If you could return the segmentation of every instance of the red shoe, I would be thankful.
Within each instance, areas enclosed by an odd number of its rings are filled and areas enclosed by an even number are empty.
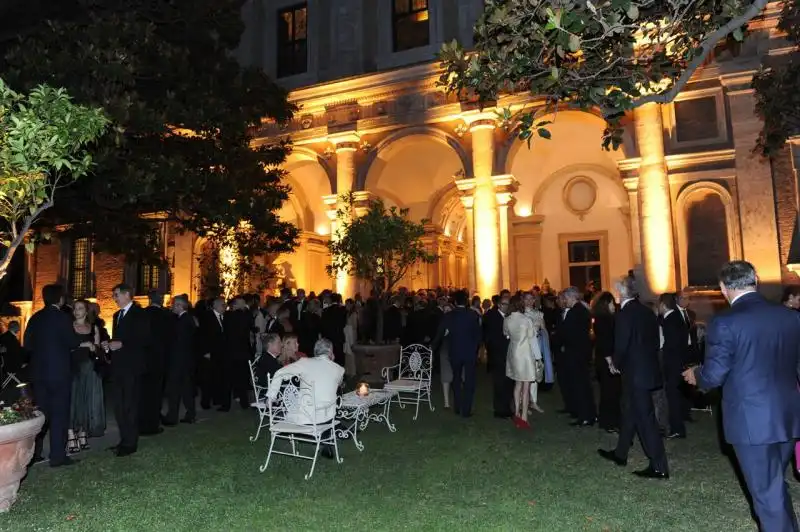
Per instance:
[[[516,428],[521,428],[521,422],[523,421],[521,417],[517,415],[514,415],[513,418],[513,423]]]
[[[525,430],[530,430],[531,428],[530,424],[525,420],[520,418],[518,427]]]

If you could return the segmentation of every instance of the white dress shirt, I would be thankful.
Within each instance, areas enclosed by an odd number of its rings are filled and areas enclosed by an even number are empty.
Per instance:
[[[276,399],[284,380],[290,380],[292,376],[296,375],[313,387],[315,412],[310,411],[301,398],[300,405],[286,415],[285,421],[298,424],[309,425],[324,423],[331,420],[336,415],[337,392],[344,375],[344,368],[327,358],[328,357],[316,357],[302,358],[279,369],[272,377],[267,394],[268,398],[272,401]],[[301,397],[304,391],[301,386]]]

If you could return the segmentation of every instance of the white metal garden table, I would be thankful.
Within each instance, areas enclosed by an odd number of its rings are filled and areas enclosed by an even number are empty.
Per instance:
[[[357,449],[363,452],[364,446],[358,437],[358,432],[366,429],[370,421],[385,423],[390,432],[395,432],[396,428],[390,420],[390,407],[392,398],[396,397],[398,392],[393,390],[373,389],[365,396],[358,396],[354,390],[342,396],[338,417],[342,420],[351,421],[350,425],[346,423],[340,424],[336,431],[339,438],[345,439],[352,438]],[[382,407],[381,413],[370,413],[370,407]]]

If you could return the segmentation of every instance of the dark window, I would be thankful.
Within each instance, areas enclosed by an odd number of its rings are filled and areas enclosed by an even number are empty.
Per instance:
[[[160,278],[161,270],[159,266],[160,265],[140,263],[139,268],[137,287],[138,295],[147,295],[152,291],[157,291],[161,288],[160,283]]]
[[[709,192],[704,196],[693,201],[686,206],[687,235],[688,239],[687,248],[687,278],[689,286],[705,287],[716,287],[718,282],[717,278],[718,272],[722,265],[730,260],[730,252],[728,244],[728,234],[725,206],[718,194]]]
[[[69,291],[71,296],[76,299],[89,297],[93,296],[91,240],[87,237],[75,238],[71,243],[69,269]]]
[[[710,139],[716,139],[719,135],[717,120],[717,109],[716,98],[712,96],[679,101],[674,103],[676,138],[677,142],[685,142],[700,141]]]
[[[393,47],[395,52],[426,46],[430,44],[429,29],[429,19],[428,0],[393,0]]]
[[[569,264],[568,268],[569,280],[569,284],[585,292],[591,281],[597,291],[602,290],[602,272],[600,246],[600,240],[589,240],[587,241],[573,241],[568,243],[568,258]]]
[[[301,4],[279,11],[277,33],[278,39],[277,78],[305,73],[307,69],[307,4]]]

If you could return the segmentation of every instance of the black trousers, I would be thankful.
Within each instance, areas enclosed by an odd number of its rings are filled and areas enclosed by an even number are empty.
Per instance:
[[[505,356],[500,357],[493,353],[491,369],[493,384],[493,410],[496,415],[506,416],[514,413],[512,409],[514,381],[506,376]]]
[[[664,386],[667,403],[669,426],[669,432],[672,434],[686,434],[686,429],[684,419],[689,408],[688,401],[684,394],[683,382],[681,366],[670,361],[664,361]]]
[[[477,361],[475,357],[468,360],[451,358],[451,365],[453,372],[453,380],[452,385],[454,397],[454,408],[462,417],[467,417],[471,416],[476,384]],[[463,380],[459,378],[463,373]]]
[[[178,366],[169,369],[168,374],[166,390],[167,404],[167,413],[165,417],[165,422],[173,424],[178,422],[181,401],[186,411],[185,418],[193,420],[196,418],[194,374],[193,368],[185,366]]]
[[[197,364],[194,373],[194,379],[199,389],[201,404],[202,408],[210,408],[212,403],[216,403],[217,394],[213,368],[211,360],[201,356],[197,361]]]
[[[151,434],[157,432],[160,427],[160,421],[163,393],[163,372],[159,369],[145,373],[141,378],[140,383],[139,408],[139,429],[142,434]]]
[[[227,361],[221,376],[221,380],[220,407],[224,409],[230,409],[232,400],[232,396],[238,398],[242,407],[249,407],[248,393],[250,388],[249,383],[248,359],[234,359]]]
[[[591,383],[589,363],[589,358],[571,355],[569,357],[565,357],[564,364],[568,366],[567,378],[570,380],[569,387],[569,391],[571,398],[573,413],[579,421],[594,421],[597,415],[593,389]]]
[[[624,397],[620,431],[615,454],[620,458],[626,458],[633,444],[634,437],[637,433],[644,452],[650,461],[650,466],[657,471],[668,473],[668,464],[663,441],[660,434],[652,397],[652,391],[635,386],[626,382],[623,386],[623,393]]]
[[[138,413],[141,379],[138,375],[122,374],[113,374],[114,412],[119,429],[120,435],[119,447],[129,450],[136,450],[138,446],[139,430]]]
[[[55,380],[35,380],[33,392],[36,403],[45,416],[45,424],[35,440],[34,457],[42,456],[44,439],[49,431],[50,437],[50,464],[62,463],[66,458],[67,435],[70,423],[71,379]]]
[[[615,429],[619,428],[620,424],[622,393],[622,388],[621,375],[612,375],[604,358],[596,363],[596,371],[600,389],[598,420],[601,427],[607,429]]]

